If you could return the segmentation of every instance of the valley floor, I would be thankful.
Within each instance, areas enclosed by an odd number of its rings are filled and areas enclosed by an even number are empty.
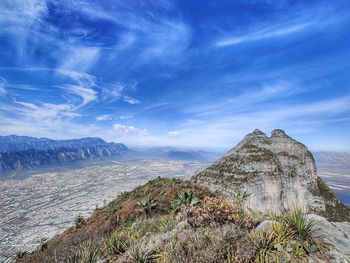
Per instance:
[[[204,163],[187,161],[177,161],[139,158],[132,160],[119,160],[101,164],[90,164],[86,167],[36,173],[24,179],[17,179],[9,178],[0,180],[0,262],[5,262],[13,257],[16,251],[33,249],[39,245],[41,240],[52,237],[72,225],[76,216],[80,214],[84,216],[90,215],[97,206],[101,207],[122,192],[132,190],[135,186],[140,185],[151,179],[158,177],[171,177],[188,178],[209,164]],[[350,175],[349,171],[320,168],[318,173],[336,193],[343,202],[350,206]]]
[[[76,216],[80,214],[85,217],[91,214],[97,206],[101,207],[122,192],[132,190],[135,186],[140,185],[151,179],[158,177],[171,177],[188,178],[198,171],[204,168],[208,164],[199,162],[183,161],[175,161],[156,159],[141,159],[112,161],[104,164],[91,164],[83,168],[74,168],[57,171],[41,172],[22,179],[0,179],[0,262],[5,262],[11,260],[17,250],[30,250],[38,246],[41,240],[52,237],[72,225]]]

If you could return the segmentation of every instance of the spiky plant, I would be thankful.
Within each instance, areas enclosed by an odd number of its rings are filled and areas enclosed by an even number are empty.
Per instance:
[[[234,201],[240,204],[241,204],[247,200],[247,198],[252,194],[247,194],[247,192],[245,191],[240,191],[236,193],[233,196]]]
[[[148,263],[153,262],[153,261],[155,258],[153,251],[152,251],[143,245],[141,244],[136,244],[132,246],[127,250],[127,254],[131,261],[137,263]]]
[[[173,218],[167,218],[169,217],[165,218],[160,222],[159,226],[159,230],[162,232],[166,232],[171,231],[174,227],[175,223]]]
[[[23,250],[24,251],[17,251],[16,254],[16,259],[20,259],[24,257],[26,254],[27,256],[27,251]]]
[[[81,214],[79,214],[75,219],[74,221],[75,223],[76,228],[80,228],[85,224],[85,220]]]
[[[154,200],[149,197],[141,199],[137,202],[138,204],[143,210],[147,217],[151,217],[151,212],[157,205],[156,200]]]
[[[125,245],[123,241],[122,242],[122,238],[115,233],[112,233],[107,239],[105,242],[105,246],[104,248],[107,254],[109,255],[113,255],[120,254],[124,252],[125,252]]]
[[[200,200],[196,197],[194,197],[192,191],[191,193],[187,192],[182,192],[173,200],[172,205],[173,209],[177,212],[180,208],[183,205],[187,205],[192,207],[197,206],[200,202]]]
[[[80,252],[79,250],[80,263],[97,263],[99,260],[100,259],[99,254],[97,249],[92,248],[89,246],[85,247],[87,248],[83,248]]]
[[[255,231],[250,234],[250,238],[257,250],[255,257],[256,262],[271,262],[275,262],[271,259],[275,256],[276,249],[278,251],[283,250],[283,248],[288,242],[288,241],[293,234],[285,223],[275,223],[270,225],[266,230]]]
[[[305,240],[312,238],[313,230],[313,228],[315,224],[315,219],[313,218],[309,218],[306,214],[304,209],[302,208],[294,208],[287,216],[287,221],[292,229],[296,232],[300,239]]]

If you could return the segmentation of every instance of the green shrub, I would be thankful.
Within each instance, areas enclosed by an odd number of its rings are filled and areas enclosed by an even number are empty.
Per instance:
[[[163,218],[160,222],[159,227],[158,226],[159,231],[164,233],[170,231],[174,228],[175,223],[173,218],[171,217],[167,217]]]
[[[184,205],[190,206],[193,207],[198,205],[199,203],[200,205],[200,200],[196,197],[194,197],[192,191],[191,193],[187,192],[182,192],[174,199],[172,203],[172,207],[175,212],[178,212],[181,206]]]
[[[287,215],[287,220],[292,229],[294,229],[298,235],[302,240],[306,240],[312,237],[313,230],[314,224],[315,223],[314,218],[308,218],[306,214],[305,213],[304,209],[300,208],[295,208],[288,214]]]
[[[79,263],[96,263],[98,262],[100,258],[99,256],[98,249],[91,248],[90,246],[85,247],[87,248],[83,248],[80,252],[79,250],[79,255],[80,259]]]
[[[142,199],[137,202],[138,205],[142,208],[145,213],[147,217],[151,217],[151,212],[157,205],[156,200],[150,199],[150,197],[148,197],[143,199]]]
[[[24,250],[25,251],[17,251],[16,254],[16,259],[20,259],[24,257],[26,255],[27,255],[28,252]]]
[[[244,192],[241,191],[238,192],[233,195],[233,200],[238,203],[242,203],[246,201],[247,199],[251,194],[247,194],[245,190]]]
[[[145,263],[154,262],[152,261],[156,258],[153,252],[141,244],[136,244],[132,246],[127,250],[127,254],[131,261],[137,263]]]
[[[284,247],[286,247],[289,241],[293,234],[293,232],[289,228],[287,224],[283,223],[275,223],[270,225],[267,229],[263,230],[255,230],[250,234],[250,238],[252,242],[256,248],[256,253],[255,258],[257,262],[275,262],[276,258],[275,257],[277,253],[275,252],[280,252],[284,257]]]
[[[124,252],[125,252],[125,245],[121,237],[116,234],[117,233],[112,233],[107,239],[105,242],[105,249],[107,254],[109,255],[113,255],[120,254]]]
[[[82,216],[82,215],[79,214],[75,219],[75,227],[77,228],[81,228],[84,224],[85,226],[85,220]]]

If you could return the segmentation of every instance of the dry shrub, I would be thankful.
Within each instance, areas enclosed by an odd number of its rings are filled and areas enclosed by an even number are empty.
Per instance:
[[[179,219],[186,220],[191,226],[196,227],[210,226],[215,227],[219,225],[223,225],[227,223],[232,223],[249,229],[253,227],[253,222],[251,216],[243,211],[240,205],[236,203],[227,200],[221,197],[205,197],[203,201],[199,207],[193,207],[183,206],[179,215]]]
[[[140,212],[140,207],[137,202],[138,201],[132,200],[127,200],[122,206],[119,212],[119,222],[123,223],[124,222],[130,218],[132,217],[136,217]]]
[[[209,228],[199,228],[194,232],[183,231],[181,235],[178,235],[166,243],[161,250],[157,262],[172,263],[178,262],[197,263],[237,262],[249,262],[254,254],[254,248],[250,247],[249,244],[245,244],[243,253],[241,255],[237,254],[237,245],[244,243],[249,241],[245,237],[243,232],[232,225],[226,225],[215,229]]]

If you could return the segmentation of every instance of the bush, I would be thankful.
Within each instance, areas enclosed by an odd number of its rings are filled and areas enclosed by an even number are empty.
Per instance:
[[[164,233],[170,231],[174,228],[175,223],[173,218],[171,217],[166,217],[161,220],[158,228],[160,232]]]
[[[256,248],[256,253],[255,257],[258,262],[274,262],[279,260],[275,258],[285,257],[284,253],[284,248],[288,243],[293,234],[293,231],[291,231],[286,223],[274,223],[267,228],[268,229],[254,231],[250,234],[250,238],[252,242]],[[277,253],[281,251],[283,253]]]
[[[298,235],[302,240],[306,240],[312,237],[313,230],[314,224],[314,218],[308,218],[306,214],[302,208],[294,208],[287,216],[287,220],[291,227],[296,231]]]
[[[113,255],[120,254],[124,252],[125,252],[125,245],[122,238],[115,233],[112,233],[107,239],[105,242],[105,246],[104,249],[108,255]]]
[[[75,227],[77,228],[81,228],[84,224],[85,226],[85,220],[82,216],[82,215],[79,214],[75,219]]]
[[[97,263],[99,259],[99,254],[97,249],[92,248],[89,246],[85,248],[83,248],[80,252],[79,250],[79,255],[80,259],[79,263]]]
[[[154,262],[152,261],[156,258],[153,252],[153,251],[150,250],[143,245],[139,243],[132,246],[127,250],[127,254],[131,261],[137,263],[145,263]]]
[[[152,199],[149,197],[142,199],[136,203],[143,209],[143,210],[147,217],[151,217],[151,211],[157,206],[156,201]]]
[[[241,204],[247,200],[247,198],[252,194],[247,194],[245,190],[244,192],[239,191],[239,192],[233,195],[233,200],[238,203]]]
[[[241,208],[241,206],[220,197],[205,197],[203,201],[200,206],[192,208],[184,207],[181,212],[180,217],[184,217],[191,226],[196,227],[211,226],[222,225],[228,223],[234,223],[237,225],[242,226],[246,228],[252,228],[253,224],[252,219],[249,214],[245,213]]]
[[[175,212],[178,212],[183,205],[193,207],[197,206],[200,202],[200,200],[196,197],[194,197],[192,191],[191,193],[187,192],[183,192],[177,196],[173,201],[172,203],[172,207]]]
[[[24,257],[26,255],[27,255],[28,252],[24,250],[25,251],[17,251],[16,254],[16,259],[20,259]]]

